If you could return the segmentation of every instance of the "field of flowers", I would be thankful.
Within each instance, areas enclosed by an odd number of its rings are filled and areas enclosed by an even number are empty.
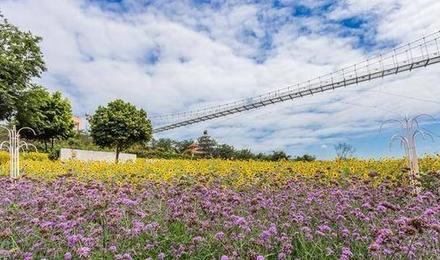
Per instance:
[[[440,195],[432,190],[425,190],[415,196],[408,187],[404,160],[363,161],[359,160],[315,162],[247,162],[212,160],[139,160],[133,163],[122,164],[49,161],[38,157],[23,160],[24,177],[14,182],[7,177],[7,163],[0,164],[0,258],[13,259],[200,259],[384,259],[437,259],[440,254]],[[421,166],[424,171],[440,170],[440,159],[436,157],[422,159]],[[429,172],[435,177],[439,173]]]
[[[298,177],[313,178],[319,175],[319,181],[335,181],[355,176],[361,179],[368,179],[377,185],[385,180],[401,183],[406,181],[405,161],[400,159],[362,160],[355,159],[345,160],[302,162],[281,161],[277,162],[253,161],[202,160],[167,160],[161,159],[157,160],[139,159],[135,162],[115,165],[111,163],[70,161],[64,162],[48,160],[46,155],[36,153],[24,154],[21,163],[22,171],[28,178],[37,179],[53,179],[67,175],[83,181],[92,180],[98,180],[119,185],[128,183],[134,185],[141,184],[146,181],[158,183],[165,182],[185,182],[189,184],[198,183],[209,185],[214,183],[236,188],[245,186],[250,187],[268,188],[283,185],[289,181]],[[422,158],[420,164],[423,172],[440,170],[440,156]],[[8,160],[5,156],[2,162],[2,152],[0,152],[0,176],[8,176]],[[369,178],[373,172],[375,178]]]

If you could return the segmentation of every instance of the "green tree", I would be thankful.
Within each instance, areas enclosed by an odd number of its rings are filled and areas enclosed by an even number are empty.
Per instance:
[[[305,154],[301,156],[297,156],[292,160],[297,161],[301,161],[308,162],[315,161],[316,159],[316,157],[312,155],[306,154]]]
[[[175,153],[177,149],[176,146],[176,141],[173,140],[168,138],[161,138],[155,142],[155,144],[154,148],[159,151],[161,152],[170,153]]]
[[[238,160],[249,160],[254,158],[254,154],[248,149],[241,149],[236,151],[234,157],[235,158]]]
[[[230,159],[234,158],[235,152],[235,150],[233,146],[225,144],[221,144],[223,145],[219,145],[215,148],[214,155],[216,157],[224,159]]]
[[[261,153],[259,153],[255,155],[255,159],[258,160],[266,161],[270,159],[268,155],[265,154],[260,152]]]
[[[202,133],[204,134],[197,139],[199,148],[202,156],[206,158],[209,158],[213,156],[214,150],[216,145],[216,141],[208,135],[208,131],[206,130]]]
[[[17,113],[15,117],[15,121],[19,128],[25,126],[33,128],[36,132],[36,136],[35,136],[29,132],[23,132],[24,137],[31,139],[35,139],[43,142],[47,152],[49,142],[52,150],[54,147],[54,141],[57,140],[67,139],[74,135],[74,125],[71,105],[69,99],[63,98],[60,92],[50,93],[45,89],[41,87],[35,87],[23,93],[23,101],[17,104]]]
[[[111,102],[105,107],[99,106],[94,115],[89,119],[91,134],[96,144],[101,147],[105,147],[115,149],[116,155],[116,163],[118,163],[120,152],[130,147],[135,144],[149,141],[152,136],[152,130],[150,120],[147,119],[147,113],[142,109],[139,110],[133,105],[122,100],[118,99]]]
[[[180,154],[185,153],[188,149],[194,142],[193,140],[184,140],[176,142],[176,146],[177,150]]]
[[[11,24],[0,14],[0,120],[9,119],[16,112],[17,104],[22,102],[24,92],[32,87],[31,79],[35,77],[40,77],[42,72],[46,69],[42,54],[39,45],[41,38],[33,35],[29,32],[22,32],[15,26]]]
[[[289,160],[290,156],[288,155],[283,151],[273,151],[271,155],[270,156],[270,160],[275,161],[285,160]]]

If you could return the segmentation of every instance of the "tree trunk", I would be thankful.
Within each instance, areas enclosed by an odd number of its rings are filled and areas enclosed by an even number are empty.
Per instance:
[[[51,150],[53,150],[54,146],[54,140],[52,137],[51,142]]]
[[[119,161],[119,156],[120,150],[118,146],[116,148],[116,158],[115,161],[117,165]]]
[[[44,140],[45,152],[48,152],[48,147],[47,142],[48,141]]]

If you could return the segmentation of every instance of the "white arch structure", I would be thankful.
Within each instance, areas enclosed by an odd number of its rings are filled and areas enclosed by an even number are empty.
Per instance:
[[[0,149],[7,148],[9,152],[10,158],[10,178],[15,179],[19,177],[20,173],[20,162],[19,164],[20,149],[24,150],[25,149],[29,149],[29,147],[33,147],[36,151],[37,149],[33,144],[29,144],[24,141],[20,141],[20,132],[24,130],[29,130],[35,135],[36,135],[35,131],[29,127],[24,127],[17,130],[15,125],[10,129],[4,126],[0,126],[0,128],[4,129],[8,132],[8,136],[9,140],[8,141],[4,141],[0,143]]]

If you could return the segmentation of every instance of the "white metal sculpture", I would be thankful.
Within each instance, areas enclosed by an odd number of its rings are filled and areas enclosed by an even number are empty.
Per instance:
[[[7,130],[9,139],[9,141],[4,141],[0,143],[0,150],[6,147],[9,151],[10,159],[10,178],[15,179],[19,177],[20,173],[20,164],[19,162],[20,150],[29,149],[29,147],[33,147],[37,152],[37,148],[32,144],[20,140],[20,132],[24,130],[30,130],[35,136],[36,134],[32,128],[26,127],[21,128],[17,131],[15,124],[11,129],[0,125],[0,128]]]
[[[398,120],[394,119],[388,120],[382,123],[381,128],[386,123],[398,123],[402,128],[400,132],[393,135],[390,139],[390,145],[395,141],[400,140],[401,146],[405,148],[405,152],[408,162],[408,167],[410,170],[410,177],[411,185],[413,186],[414,192],[418,193],[420,191],[419,170],[418,157],[416,149],[416,138],[419,134],[424,140],[427,136],[433,140],[432,135],[430,131],[420,126],[419,122],[419,118],[423,117],[427,117],[436,120],[431,115],[425,114],[422,114],[412,117],[405,116],[402,120]]]

